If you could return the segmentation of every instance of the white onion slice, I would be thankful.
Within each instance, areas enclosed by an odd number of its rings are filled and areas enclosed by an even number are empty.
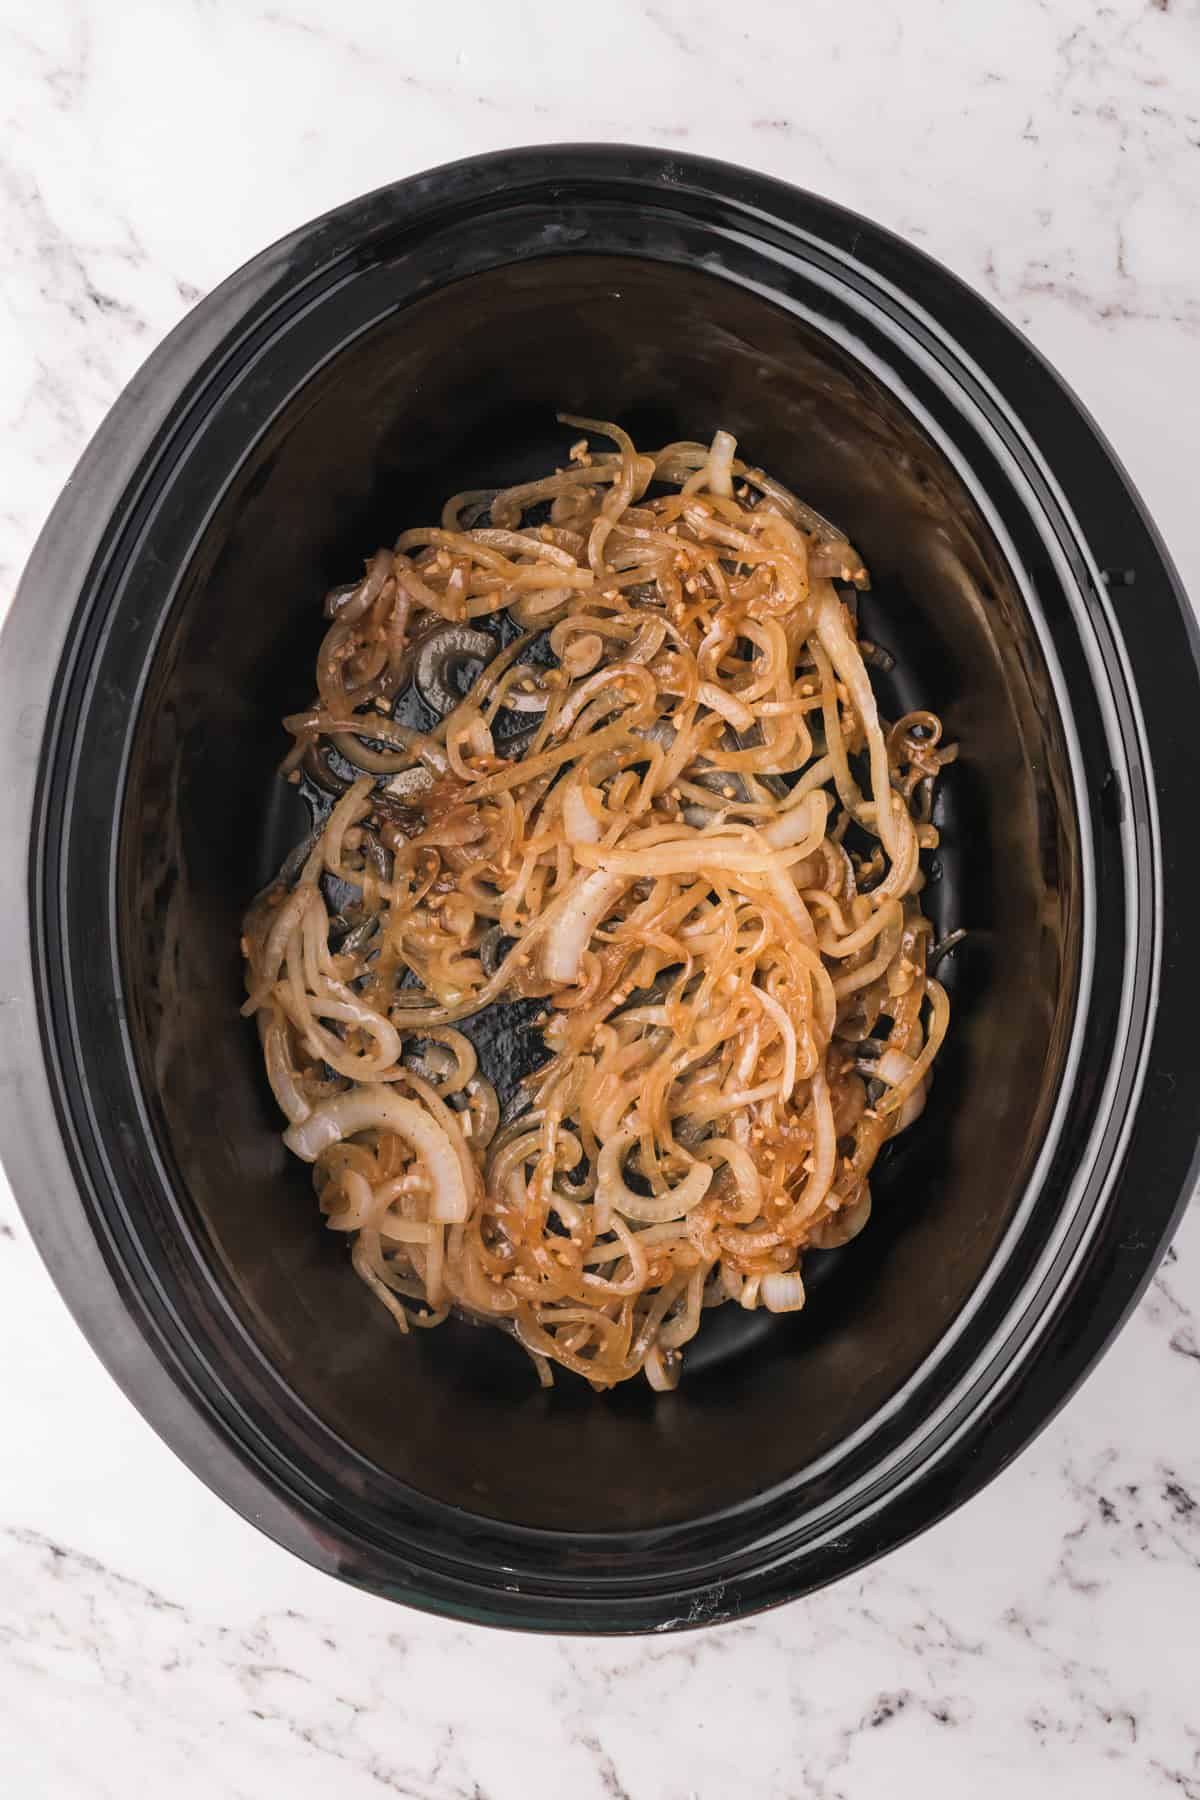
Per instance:
[[[602,834],[600,822],[589,806],[582,785],[572,781],[566,788],[563,796],[562,811],[563,827],[569,843],[598,843]]]
[[[700,682],[697,692],[700,702],[726,719],[738,731],[749,731],[756,722],[756,716],[752,709],[738,698],[714,683]]]
[[[710,492],[721,497],[732,497],[732,483],[733,463],[738,440],[726,430],[717,430],[713,438],[709,454],[707,484]]]
[[[897,1050],[889,1048],[882,1053],[872,1067],[872,1073],[892,1087],[898,1086],[908,1079],[914,1067],[914,1059]],[[896,1132],[900,1132],[908,1128],[923,1112],[926,1102],[928,1082],[926,1078],[918,1082],[902,1103],[897,1114]]]
[[[707,1164],[696,1162],[678,1186],[662,1196],[645,1196],[634,1193],[624,1182],[622,1168],[624,1156],[637,1140],[637,1133],[626,1130],[609,1139],[601,1148],[597,1162],[597,1216],[607,1218],[612,1211],[640,1223],[659,1224],[682,1218],[703,1199],[712,1181],[714,1170]]]
[[[266,1028],[262,1039],[267,1076],[276,1100],[291,1123],[300,1123],[310,1115],[311,1107],[300,1091],[296,1075],[288,1053],[287,1032],[282,1018],[276,1010]]]
[[[425,1166],[431,1185],[430,1219],[454,1224],[467,1220],[471,1203],[459,1158],[445,1131],[416,1103],[389,1090],[358,1088],[323,1102],[304,1120],[291,1126],[284,1134],[284,1143],[295,1154],[311,1164],[327,1147],[358,1132],[371,1129],[395,1132],[407,1141]]]
[[[715,1167],[723,1162],[729,1165],[739,1196],[737,1208],[731,1212],[727,1206],[723,1215],[729,1223],[748,1223],[759,1216],[762,1208],[762,1185],[756,1166],[748,1150],[731,1138],[721,1137],[707,1140],[698,1146],[697,1154]]]
[[[773,849],[789,848],[811,837],[815,839],[813,850],[818,847],[823,836],[829,803],[825,790],[817,790],[808,794],[799,805],[784,810],[763,827],[763,835]]]
[[[655,1346],[647,1352],[643,1366],[649,1385],[657,1392],[672,1392],[678,1385],[681,1368],[681,1359],[677,1351],[661,1351]]]
[[[544,974],[550,981],[568,983],[576,980],[581,959],[593,933],[633,878],[622,873],[614,873],[601,868],[596,869],[583,880],[560,915],[547,932],[542,957]]]
[[[816,614],[818,635],[838,677],[844,684],[864,729],[868,744],[873,794],[876,806],[875,825],[889,859],[894,865],[901,856],[900,832],[891,786],[886,747],[880,727],[875,699],[862,658],[844,623],[842,605],[831,583],[825,583],[823,587]]]
[[[760,1290],[761,1303],[769,1311],[777,1313],[801,1310],[805,1303],[805,1290],[799,1270],[785,1273],[768,1274],[762,1278]]]
[[[757,988],[753,992],[759,1003],[774,1021],[778,1029],[783,1044],[784,1060],[780,1080],[780,1098],[783,1105],[787,1104],[795,1087],[798,1056],[796,1031],[792,1021],[783,1005],[763,989]]]

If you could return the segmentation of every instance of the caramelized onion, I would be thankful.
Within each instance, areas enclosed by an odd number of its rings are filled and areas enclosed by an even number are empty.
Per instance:
[[[312,1164],[322,1215],[350,1244],[354,1269],[402,1329],[436,1326],[453,1310],[513,1333],[547,1384],[557,1366],[606,1389],[642,1372],[656,1392],[672,1389],[706,1308],[728,1301],[782,1315],[804,1306],[803,1257],[849,1240],[870,1218],[870,1171],[883,1144],[921,1115],[950,1013],[919,902],[921,849],[933,847],[932,785],[955,751],[928,710],[881,720],[854,616],[833,583],[868,579],[846,537],[772,477],[740,461],[728,432],[642,455],[619,424],[568,418],[579,437],[567,466],[537,482],[453,496],[436,526],[414,526],[327,601],[314,704],[284,721],[296,740],[284,769],[313,775],[330,809],[244,920],[247,993],[289,1150]],[[479,1067],[471,1022],[495,1002],[532,1002],[545,1055],[504,1102]],[[420,733],[390,715],[408,673],[439,723]]]
[[[599,868],[585,878],[571,896],[545,939],[542,957],[543,971],[549,980],[557,984],[568,984],[577,979],[582,956],[598,926],[629,884],[627,877]]]
[[[368,1130],[394,1133],[412,1148],[428,1176],[432,1191],[431,1216],[441,1221],[460,1222],[468,1216],[469,1200],[458,1157],[446,1134],[419,1105],[389,1089],[358,1088],[323,1103],[283,1135],[288,1148],[304,1161],[315,1162],[322,1152],[348,1136]]]

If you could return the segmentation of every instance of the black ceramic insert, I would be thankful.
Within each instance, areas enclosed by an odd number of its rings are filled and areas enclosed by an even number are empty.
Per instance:
[[[292,1549],[354,1581],[416,1604],[499,1623],[605,1632],[726,1617],[813,1588],[909,1536],[981,1485],[1047,1419],[1102,1348],[1149,1274],[1188,1188],[1199,1082],[1184,1037],[1197,958],[1182,917],[1200,755],[1172,725],[1200,700],[1191,618],[1159,542],[1096,428],[1023,340],[947,273],[887,233],[812,197],[724,166],[615,147],[511,152],[445,168],[356,201],[268,251],[203,303],[152,359],[105,424],[46,528],[2,638],[3,822],[30,859],[6,869],[8,913],[25,927],[0,962],[14,1028],[1,1048],[5,1161],[43,1253],[94,1344],[153,1423],[210,1484]],[[793,1319],[710,1314],[674,1396],[633,1386],[602,1398],[566,1376],[547,1394],[506,1339],[459,1323],[403,1340],[350,1271],[344,1243],[321,1228],[306,1170],[285,1155],[252,1030],[240,1018],[239,915],[305,823],[292,790],[276,780],[281,714],[307,702],[323,591],[455,489],[532,476],[566,455],[561,409],[619,417],[644,444],[731,428],[749,454],[846,527],[874,574],[863,624],[897,658],[884,707],[932,706],[964,751],[945,783],[927,901],[940,927],[971,933],[945,964],[956,1013],[924,1120],[884,1159],[870,1228],[844,1251],[809,1258],[810,1307]],[[484,1027],[493,1068],[522,1054],[518,1024],[501,1009]]]

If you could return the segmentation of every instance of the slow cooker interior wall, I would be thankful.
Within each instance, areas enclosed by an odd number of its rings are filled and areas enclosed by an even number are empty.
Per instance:
[[[1073,837],[1061,806],[1063,757],[1037,651],[1001,559],[953,472],[867,374],[770,303],[715,279],[655,264],[566,257],[476,276],[395,314],[305,383],[236,480],[188,571],[142,712],[125,813],[126,975],[144,1075],[170,1153],[254,1332],[307,1403],[380,1468],[443,1500],[526,1524],[582,1528],[646,1526],[709,1512],[780,1480],[855,1429],[912,1372],[962,1305],[996,1245],[1038,1137],[1069,1010]],[[874,572],[864,623],[900,660],[885,710],[920,702],[940,711],[965,752],[947,787],[942,879],[929,893],[940,926],[969,925],[974,944],[955,959],[957,1016],[925,1119],[880,1173],[870,1228],[847,1250],[810,1261],[811,1307],[779,1325],[711,1314],[680,1392],[658,1400],[639,1384],[602,1399],[568,1378],[543,1395],[515,1346],[461,1324],[402,1340],[350,1271],[344,1244],[321,1227],[306,1172],[283,1152],[252,1029],[237,1016],[239,919],[247,900],[306,822],[291,790],[275,780],[282,713],[308,702],[323,591],[404,526],[433,518],[454,489],[530,476],[564,455],[558,408],[621,418],[644,443],[732,428],[748,453],[845,526]]]

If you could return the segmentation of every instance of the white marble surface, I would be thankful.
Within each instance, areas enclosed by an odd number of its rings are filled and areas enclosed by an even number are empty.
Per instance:
[[[1200,1210],[1195,1207],[1135,1318],[1082,1393],[1013,1468],[950,1522],[855,1580],[763,1619],[674,1640],[601,1644],[496,1637],[417,1617],[341,1588],[280,1552],[220,1505],[159,1444],[97,1366],[52,1290],[5,1190],[0,1216],[0,1793],[102,1800],[169,1791],[174,1800],[404,1796],[408,1800],[684,1800],[992,1796],[1200,1797]],[[1027,329],[1085,398],[1138,480],[1194,593],[1200,586],[1200,7],[1195,0],[961,0],[767,0],[733,9],[705,0],[607,0],[603,7],[472,0],[441,8],[398,0],[0,0],[0,592],[7,597],[39,525],[92,428],[149,349],[204,291],[269,239],[343,198],[438,160],[519,141],[603,138],[681,145],[755,164],[876,215],[939,255]]]

